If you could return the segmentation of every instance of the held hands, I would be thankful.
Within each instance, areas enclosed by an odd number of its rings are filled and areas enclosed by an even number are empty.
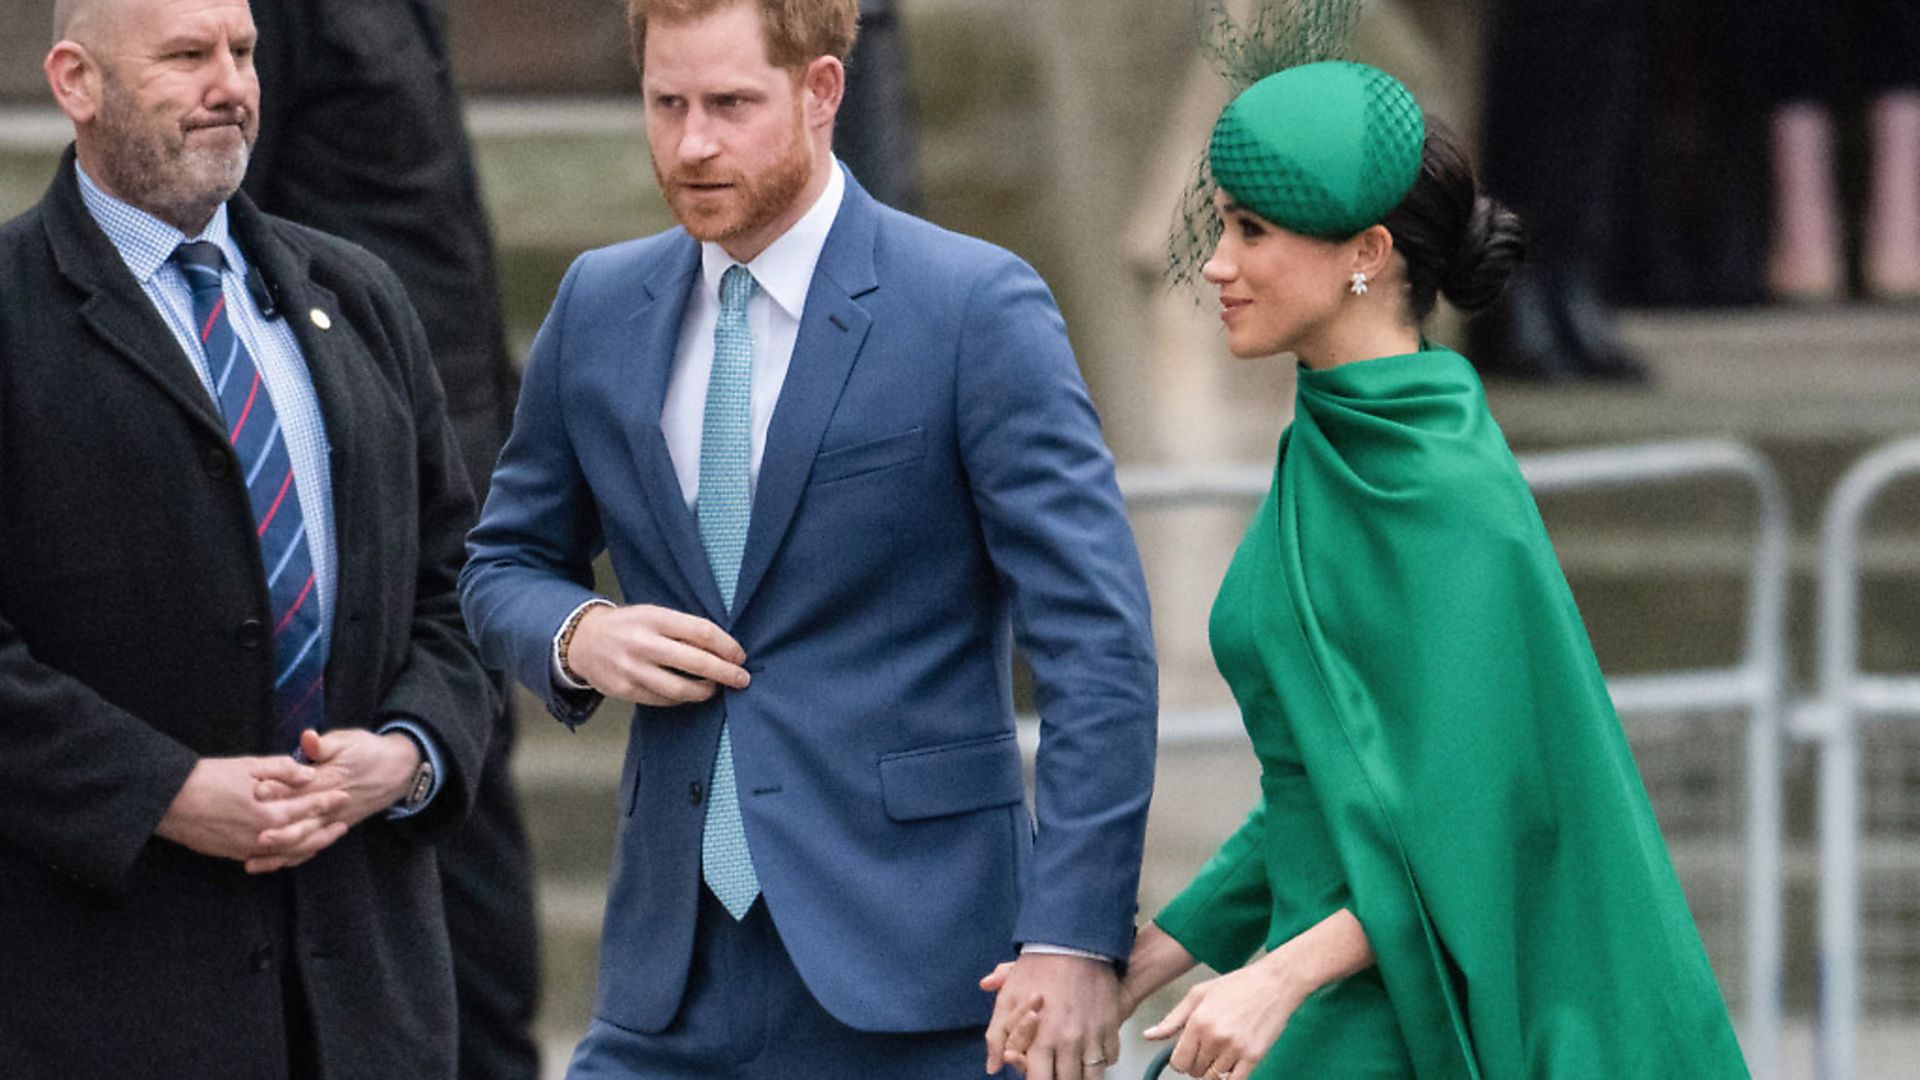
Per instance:
[[[1150,922],[1138,931],[1128,960],[1126,977],[1120,981],[1115,1025],[1132,1015],[1148,996],[1194,967],[1197,961],[1178,941]],[[998,1067],[997,1060],[1027,1070],[1027,1053],[1037,1034],[1042,1001],[1034,998],[1021,1013],[1003,997],[996,1001],[995,1027],[989,1027],[989,1072]],[[980,981],[982,989],[995,993],[1005,987],[1015,963],[1005,961]],[[1117,1039],[1104,1056],[1108,1065],[1118,1057]],[[1085,1075],[1092,1078],[1102,1074],[1104,1067],[1088,1069]],[[1002,1005],[1009,1005],[1007,1017],[1002,1022]]]
[[[666,706],[708,700],[721,685],[744,690],[751,678],[742,666],[746,653],[736,641],[708,619],[652,605],[596,606],[583,613],[567,648],[567,666],[573,674],[604,695],[647,706]]]
[[[240,861],[252,875],[301,865],[338,840],[356,823],[393,805],[404,794],[421,756],[418,746],[406,734],[381,735],[361,729],[344,729],[320,735],[311,730],[301,733],[301,749],[307,764],[288,757],[202,758],[156,828],[156,834],[203,854]]]
[[[1230,974],[1195,985],[1167,1017],[1144,1032],[1145,1038],[1162,1040],[1179,1036],[1170,1064],[1179,1073],[1208,1080],[1246,1080],[1275,1044],[1294,1012],[1315,990],[1373,965],[1374,956],[1362,925],[1351,912],[1343,908],[1253,963]],[[1001,992],[988,1034],[990,1072],[1004,1061],[1027,1070],[1029,1078],[1063,1075],[1040,1071],[1046,1058],[1038,1035],[1055,999],[1048,994],[1024,992],[1010,998],[1019,964],[1002,964],[980,982],[984,990]],[[1130,1014],[1151,994],[1196,966],[1195,956],[1156,924],[1149,923],[1138,932],[1128,960],[1126,981],[1119,986],[1118,1016]],[[1117,1055],[1117,1038],[1101,1056],[1110,1063]],[[1022,956],[1020,964],[1045,957]]]
[[[1003,963],[981,981],[982,988],[997,993],[994,1013],[987,1029],[987,1073],[993,1074],[1009,1063],[1021,1068],[1029,1080],[1092,1080],[1103,1075],[1119,1055],[1120,983],[1109,962],[1079,956],[1029,952],[1013,962]]]

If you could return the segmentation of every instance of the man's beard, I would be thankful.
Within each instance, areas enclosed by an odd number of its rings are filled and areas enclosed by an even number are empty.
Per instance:
[[[242,144],[237,148],[188,145],[188,134],[175,125],[170,132],[157,129],[153,119],[142,114],[130,95],[109,74],[104,80],[100,115],[100,181],[119,198],[188,232],[195,232],[238,190],[246,170],[253,139],[245,109],[236,108]]]
[[[793,136],[788,154],[759,174],[734,176],[707,175],[694,171],[680,171],[670,177],[663,173],[657,158],[654,162],[655,177],[675,218],[696,241],[723,243],[758,231],[788,212],[810,181],[813,166],[797,107]],[[709,202],[688,196],[679,185],[692,182],[726,182],[735,186],[725,199]]]

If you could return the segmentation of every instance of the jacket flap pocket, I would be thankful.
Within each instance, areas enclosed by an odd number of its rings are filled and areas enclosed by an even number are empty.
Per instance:
[[[941,745],[887,755],[880,759],[880,775],[883,800],[888,817],[900,821],[938,817],[1016,803],[1024,800],[1025,788],[1017,736],[1010,734]]]
[[[810,478],[811,483],[817,484],[840,480],[902,464],[924,457],[926,451],[924,431],[918,426],[905,431],[849,446],[823,452],[816,456]]]

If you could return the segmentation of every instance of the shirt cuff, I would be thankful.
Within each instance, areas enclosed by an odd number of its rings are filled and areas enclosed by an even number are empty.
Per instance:
[[[424,758],[432,766],[432,780],[425,798],[417,805],[410,808],[398,803],[388,809],[385,815],[390,819],[402,819],[416,815],[427,808],[441,789],[446,774],[442,756],[433,738],[420,726],[410,721],[395,720],[378,729],[378,735],[401,733],[413,739],[419,747]]]
[[[570,612],[553,634],[550,653],[550,668],[554,686],[564,691],[592,691],[592,686],[571,676],[561,662],[560,651],[562,638],[568,626],[573,624],[584,611],[593,606],[615,607],[611,601],[598,597],[585,601]]]
[[[1110,964],[1115,963],[1115,959],[1096,952],[1071,947],[1040,943],[1023,943],[1019,949],[1022,954],[1060,955],[1071,956],[1094,960]]]

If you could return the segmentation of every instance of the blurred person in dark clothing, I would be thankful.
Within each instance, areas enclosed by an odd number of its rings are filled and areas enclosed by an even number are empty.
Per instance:
[[[1513,206],[1528,224],[1530,264],[1514,276],[1503,302],[1484,317],[1475,349],[1476,362],[1488,375],[1555,380],[1645,380],[1645,365],[1619,342],[1599,280],[1616,234],[1614,212],[1630,150],[1646,13],[1641,0],[1498,0],[1492,5],[1485,88],[1484,178],[1490,193]]]
[[[833,149],[872,196],[887,205],[915,214],[923,210],[916,122],[908,76],[906,45],[894,0],[861,0],[859,7],[859,36],[846,66],[846,89]]]
[[[449,65],[443,0],[279,0],[255,5],[263,123],[244,188],[262,209],[357,242],[387,261],[397,273],[424,323],[466,472],[483,502],[494,463],[509,428],[518,384],[505,341],[492,242]],[[516,723],[504,692],[472,817],[441,846],[442,884],[454,953],[460,1024],[460,1076],[468,1079],[529,1080],[538,1074],[538,1052],[529,1032],[538,996],[537,926],[528,848],[509,766]]]
[[[1860,280],[1868,296],[1889,299],[1920,299],[1920,4],[1909,0],[1860,0],[1816,5],[1809,0],[1760,0],[1751,13],[1769,68],[1774,223],[1767,275],[1770,290],[1777,299],[1829,302],[1842,296],[1848,274],[1842,192],[1836,176],[1839,154],[1836,120],[1857,102],[1866,104],[1866,139],[1870,156],[1863,199],[1858,251]]]

